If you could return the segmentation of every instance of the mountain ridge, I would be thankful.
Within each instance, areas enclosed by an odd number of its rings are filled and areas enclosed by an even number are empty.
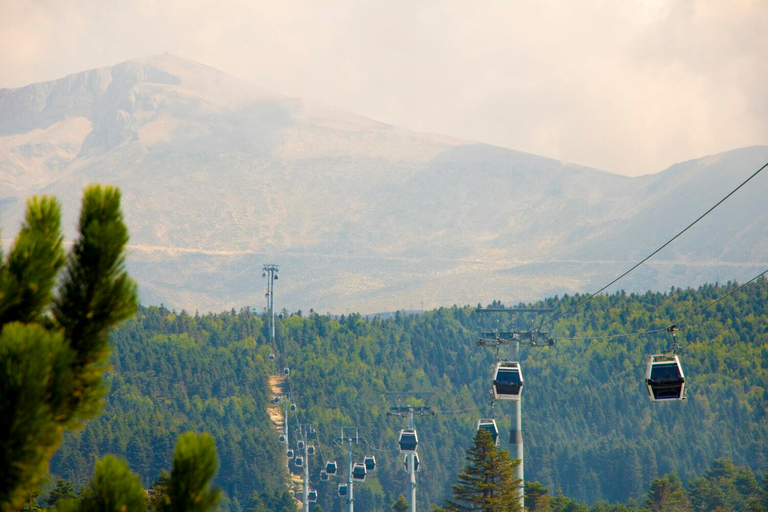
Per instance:
[[[280,293],[287,308],[400,310],[423,300],[431,306],[505,298],[528,301],[556,293],[583,291],[623,270],[620,264],[592,268],[610,251],[612,260],[624,262],[648,253],[685,224],[668,222],[700,213],[733,188],[755,162],[768,160],[768,145],[745,148],[681,163],[659,173],[633,178],[495,146],[406,130],[328,106],[272,93],[198,63],[166,54],[79,73],[54,81],[0,91],[0,213],[7,238],[21,219],[25,196],[47,192],[62,198],[67,238],[72,237],[81,189],[90,182],[110,182],[123,190],[125,215],[132,237],[129,267],[139,280],[143,303],[216,310],[259,302],[259,266],[266,261],[278,262],[283,270]],[[691,285],[725,276],[728,265],[758,262],[766,247],[766,216],[759,197],[768,187],[758,176],[738,208],[723,204],[721,221],[712,224],[723,236],[694,235],[653,269],[628,282],[628,289]],[[684,261],[683,269],[663,270],[670,261]],[[558,260],[578,262],[563,268]]]

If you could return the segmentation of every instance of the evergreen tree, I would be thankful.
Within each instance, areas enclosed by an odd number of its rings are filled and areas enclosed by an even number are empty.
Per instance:
[[[74,487],[71,481],[61,478],[57,478],[53,489],[49,492],[47,497],[43,501],[50,509],[56,506],[61,499],[71,499],[76,496]]]
[[[160,506],[160,510],[167,512],[205,512],[214,508],[220,500],[221,491],[216,487],[211,487],[211,482],[216,472],[218,464],[214,440],[210,435],[189,432],[182,435],[178,440],[174,451],[173,462],[173,468],[170,475],[167,497]]]
[[[669,474],[662,478],[657,478],[652,481],[646,498],[643,503],[643,508],[655,512],[691,512],[693,509],[680,480],[675,474]]]
[[[516,512],[521,510],[518,499],[517,491],[519,482],[515,477],[515,468],[519,465],[519,461],[513,461],[507,451],[503,451],[496,447],[491,435],[487,431],[479,430],[475,436],[473,444],[467,451],[467,457],[468,465],[462,468],[458,476],[457,483],[452,486],[453,494],[452,499],[445,502],[444,506],[437,511],[452,512],[475,510],[485,512]]]
[[[406,512],[410,507],[403,494],[400,494],[397,500],[393,506],[393,512]]]
[[[135,313],[137,305],[136,287],[124,270],[124,250],[128,237],[120,208],[120,194],[116,188],[93,186],[85,190],[79,225],[79,235],[69,256],[65,258],[60,227],[60,207],[55,199],[48,197],[33,198],[28,201],[25,222],[6,259],[0,254],[0,402],[0,510],[17,508],[27,492],[37,486],[46,469],[48,460],[58,447],[65,429],[76,428],[99,412],[104,388],[101,383],[109,350],[106,330]],[[53,286],[62,267],[63,275],[57,296],[53,296]]]
[[[550,512],[553,511],[549,502],[548,489],[539,482],[525,482],[525,501],[526,509],[530,512]]]
[[[146,494],[137,475],[131,472],[126,462],[113,456],[107,456],[96,464],[93,477],[86,493],[78,505],[74,510],[78,512],[146,512],[147,508]]]

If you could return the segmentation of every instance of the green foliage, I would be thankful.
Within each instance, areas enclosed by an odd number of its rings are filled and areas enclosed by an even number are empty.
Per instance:
[[[33,198],[28,201],[25,221],[6,259],[0,258],[0,509],[14,508],[40,482],[48,460],[59,445],[65,430],[79,427],[84,419],[92,418],[100,409],[103,390],[101,379],[108,353],[107,330],[132,314],[136,308],[136,287],[123,269],[127,233],[120,210],[120,194],[115,188],[94,186],[86,189],[81,212],[80,233],[71,253],[65,260],[60,229],[60,208],[55,199],[47,197]],[[54,280],[66,261],[66,267],[58,295],[53,297]]]
[[[519,503],[517,492],[521,480],[515,479],[515,468],[519,465],[519,461],[512,461],[507,451],[503,451],[496,447],[490,433],[484,430],[479,430],[475,436],[473,445],[467,450],[467,459],[468,463],[460,472],[457,478],[457,483],[452,486],[453,495],[451,500],[446,501],[444,507],[436,509],[442,512],[456,512],[468,510],[476,510],[486,512],[512,512],[521,510]]]
[[[205,512],[214,508],[219,502],[221,492],[217,487],[212,487],[211,482],[216,472],[218,463],[213,438],[207,434],[197,434],[189,432],[184,434],[178,439],[174,453],[173,466],[167,488],[167,499],[161,500],[159,510],[167,512]]]
[[[394,504],[392,508],[394,512],[404,512],[408,511],[410,507],[403,494],[400,494],[397,500]]]
[[[382,449],[393,449],[402,423],[386,414],[392,399],[388,392],[429,391],[427,403],[442,414],[415,419],[420,436],[419,503],[431,504],[446,497],[474,435],[476,420],[491,413],[486,401],[494,353],[473,346],[479,332],[496,328],[495,320],[463,307],[443,308],[421,314],[366,319],[358,315],[290,315],[276,321],[277,346],[269,346],[265,319],[247,310],[194,316],[151,306],[112,332],[114,371],[107,380],[112,389],[105,414],[69,436],[52,460],[51,472],[81,482],[88,480],[91,453],[120,453],[148,486],[171,461],[174,439],[186,430],[207,431],[214,436],[222,466],[215,480],[230,498],[236,498],[246,510],[254,493],[270,508],[273,496],[285,493],[284,450],[266,413],[271,396],[267,376],[286,366],[282,356],[284,343],[298,408],[292,421],[317,423],[322,458],[339,460],[343,454],[330,442],[339,425],[358,425],[362,434]],[[760,280],[707,310],[691,315],[710,301],[735,289],[735,284],[704,286],[697,290],[603,296],[552,326],[552,335],[561,338],[554,348],[526,350],[521,361],[526,383],[523,399],[527,478],[549,488],[548,501],[553,510],[584,510],[585,503],[642,501],[653,479],[675,472],[684,483],[704,474],[718,456],[755,471],[768,470],[768,394],[768,282]],[[647,355],[667,348],[669,341],[661,335],[586,341],[562,339],[617,334],[665,326],[688,315],[678,338],[683,344],[681,358],[690,387],[688,401],[671,404],[650,403],[642,383]],[[354,491],[370,511],[385,511],[408,485],[400,457],[381,455],[376,472]],[[333,511],[339,504],[333,483],[318,484],[318,504]],[[511,426],[509,406],[495,408],[503,443]],[[581,298],[568,296],[531,304],[563,310]],[[533,319],[523,314],[521,320],[501,318],[501,329],[529,326]],[[319,469],[320,456],[310,458],[312,472]],[[268,361],[269,353],[278,354],[278,363]]]
[[[147,508],[146,494],[141,484],[139,477],[131,472],[125,461],[113,456],[106,456],[96,464],[93,477],[87,491],[75,509],[79,512],[146,512]]]
[[[50,490],[47,497],[43,501],[50,509],[56,506],[60,500],[72,499],[76,497],[75,489],[71,481],[60,478],[57,477],[54,488]]]
[[[655,512],[692,512],[691,504],[683,488],[682,483],[676,475],[671,474],[661,478],[657,478],[652,481],[646,498],[643,504],[643,508]]]

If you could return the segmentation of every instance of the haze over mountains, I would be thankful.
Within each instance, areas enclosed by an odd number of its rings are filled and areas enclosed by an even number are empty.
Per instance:
[[[268,262],[281,265],[276,304],[285,308],[370,312],[490,301],[498,298],[510,302],[596,289],[635,263],[688,224],[768,160],[768,146],[750,147],[679,164],[657,174],[632,178],[502,148],[435,135],[415,133],[311,102],[270,93],[195,62],[168,55],[127,62],[17,89],[0,89],[0,213],[4,240],[16,235],[27,195],[51,193],[62,199],[68,238],[73,234],[82,188],[91,182],[112,183],[123,189],[125,216],[131,232],[129,267],[139,282],[143,303],[202,311],[263,304],[261,265]],[[763,173],[657,257],[621,283],[621,288],[638,291],[737,279],[743,281],[768,267],[768,173]]]

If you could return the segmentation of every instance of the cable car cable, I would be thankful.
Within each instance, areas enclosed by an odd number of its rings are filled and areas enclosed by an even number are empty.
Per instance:
[[[541,327],[548,325],[586,303],[590,301],[596,296],[629,274],[669,245],[729,198],[768,166],[767,162],[728,194],[673,237],[666,242],[661,246],[632,267],[594,293],[588,295],[575,305],[562,312],[555,315],[541,324]]]
[[[649,334],[654,334],[662,332],[667,332],[670,326],[666,327],[650,329],[642,331],[601,336],[577,337],[572,337],[568,338],[562,337],[555,337],[559,341],[584,341],[603,340],[639,336]],[[729,292],[705,305],[694,312],[687,315],[680,320],[674,320],[673,325],[677,326],[684,325],[688,319],[700,313],[739,291],[748,285],[756,281],[761,277],[768,273],[768,268],[766,270]]]
[[[685,316],[682,320],[675,322],[675,325],[679,326],[680,324],[684,324],[686,320],[692,317],[697,315],[703,311],[716,304],[728,297],[734,294],[746,286],[756,281],[766,274],[768,274],[768,268],[766,270],[724,295],[719,298],[714,300],[696,311]]]

